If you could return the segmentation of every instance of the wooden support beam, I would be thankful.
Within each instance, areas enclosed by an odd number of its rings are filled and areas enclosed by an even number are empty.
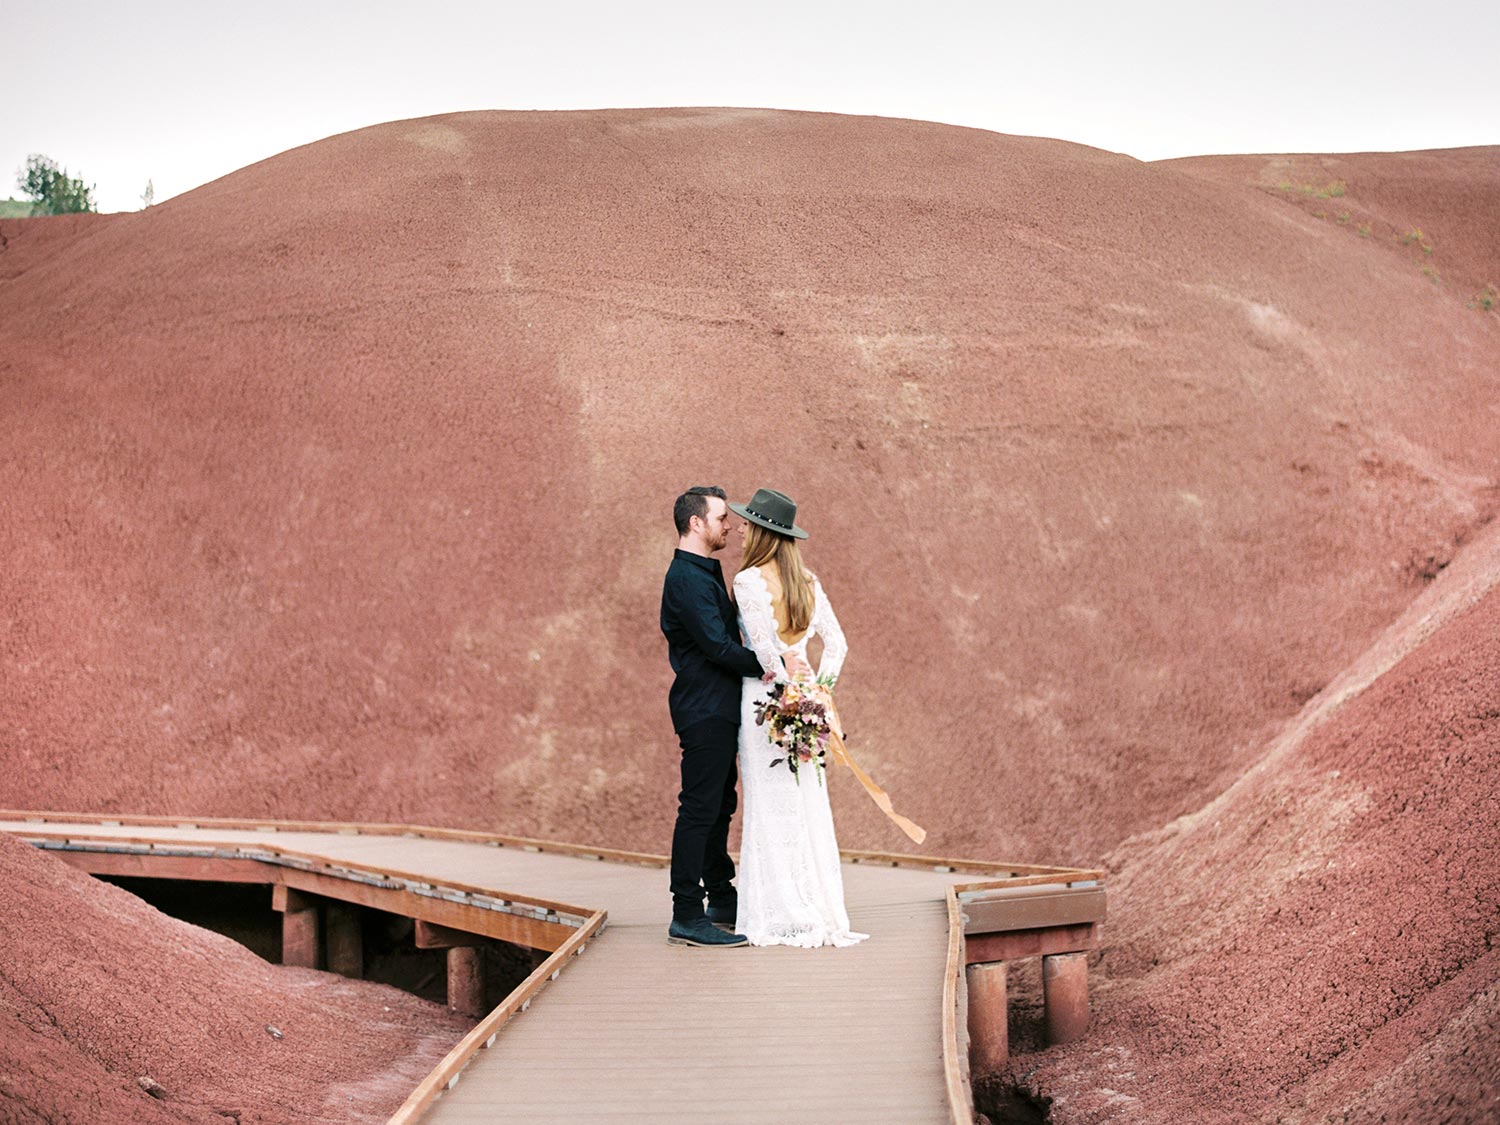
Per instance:
[[[364,966],[361,921],[361,908],[343,903],[329,902],[325,908],[326,943],[327,965],[328,970],[354,979],[362,979]]]
[[[1089,1020],[1089,1010],[1086,954],[1080,952],[1043,956],[1043,979],[1046,1039],[1049,1044],[1061,1044],[1076,1041],[1085,1035]]]
[[[319,901],[313,896],[305,894],[278,882],[272,886],[272,906],[275,911],[284,913],[291,912],[298,912],[315,909]]]
[[[315,908],[307,909],[287,909],[282,914],[282,964],[316,969],[321,968],[320,947],[320,911]]]
[[[1102,886],[1093,886],[1030,891],[1020,888],[997,891],[992,897],[970,899],[961,903],[965,919],[965,934],[971,937],[980,934],[1101,922],[1105,916],[1106,895]]]
[[[563,923],[487,909],[480,909],[450,900],[401,889],[392,889],[288,867],[278,869],[279,876],[289,886],[323,896],[472,932],[537,949],[552,951],[560,948],[577,929]]]
[[[458,946],[447,949],[447,996],[449,1009],[476,1020],[485,1014],[484,1001],[485,986],[482,950],[473,947]]]
[[[967,965],[969,1050],[971,1071],[979,1077],[1001,1070],[1008,1060],[1007,967],[1004,961]]]
[[[160,853],[130,853],[89,850],[49,849],[50,853],[90,873],[134,875],[153,877],[265,883],[273,886],[273,907],[284,912],[286,903],[300,900],[286,896],[299,891],[316,898],[346,902],[402,915],[544,951],[556,951],[577,931],[575,926],[529,913],[507,913],[395,887],[381,886],[300,868],[263,863],[254,859],[207,856],[185,856]],[[525,897],[521,904],[545,906],[545,900]],[[571,913],[580,909],[559,903],[554,908]],[[121,843],[154,843],[149,840],[128,840]]]
[[[266,865],[256,860],[78,850],[48,849],[48,853],[73,867],[94,875],[128,876],[177,880],[267,884]]]
[[[470,932],[418,919],[415,923],[415,946],[420,949],[446,949],[458,947],[469,947],[482,945],[487,939],[481,935]]]
[[[1077,925],[973,935],[966,938],[966,961],[971,964],[1091,950],[1099,947],[1099,927],[1091,922]]]

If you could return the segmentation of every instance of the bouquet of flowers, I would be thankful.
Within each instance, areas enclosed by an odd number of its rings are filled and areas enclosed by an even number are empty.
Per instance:
[[[787,751],[784,756],[773,759],[770,764],[773,769],[784,761],[800,785],[800,768],[811,764],[822,784],[828,745],[833,732],[830,717],[832,677],[820,677],[816,682],[779,682],[772,685],[768,697],[754,704],[757,725],[767,725],[769,741]]]

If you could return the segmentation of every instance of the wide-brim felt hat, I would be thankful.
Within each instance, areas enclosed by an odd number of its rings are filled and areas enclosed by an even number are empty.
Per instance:
[[[757,490],[748,504],[744,505],[729,503],[729,508],[744,518],[779,534],[798,539],[807,539],[807,531],[795,525],[796,504],[791,498],[776,490],[762,488]]]

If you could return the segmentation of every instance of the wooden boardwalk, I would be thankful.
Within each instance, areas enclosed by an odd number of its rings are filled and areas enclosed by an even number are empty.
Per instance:
[[[328,878],[331,872],[416,890],[432,898],[498,900],[514,911],[534,910],[525,899],[552,905],[548,926],[577,937],[545,967],[509,1020],[499,1009],[482,1028],[491,1049],[474,1050],[459,1074],[456,1063],[410,1106],[406,1119],[440,1122],[623,1120],[684,1121],[968,1121],[967,1106],[955,1111],[954,1074],[967,1060],[952,1058],[955,1013],[944,1014],[964,976],[961,959],[955,967],[954,885],[975,877],[933,867],[846,861],[844,874],[851,924],[872,937],[854,947],[699,949],[666,944],[670,902],[660,857],[584,853],[584,849],[428,829],[420,837],[382,826],[320,826],[206,820],[180,827],[174,818],[121,818],[119,823],[65,814],[0,811],[0,829],[27,838],[88,869],[107,871],[191,852],[288,864],[286,879]],[[598,932],[562,929],[590,919]]]

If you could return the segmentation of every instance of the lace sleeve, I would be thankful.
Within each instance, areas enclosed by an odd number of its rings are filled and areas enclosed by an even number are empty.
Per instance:
[[[733,582],[736,600],[746,634],[746,641],[757,656],[764,671],[774,673],[777,682],[786,682],[788,678],[776,642],[776,624],[767,586],[756,570],[745,570],[737,574]]]
[[[848,648],[844,633],[828,599],[819,582],[814,578],[815,605],[812,624],[818,635],[822,637],[824,646],[817,673],[819,677],[828,676],[836,679],[840,673]]]

